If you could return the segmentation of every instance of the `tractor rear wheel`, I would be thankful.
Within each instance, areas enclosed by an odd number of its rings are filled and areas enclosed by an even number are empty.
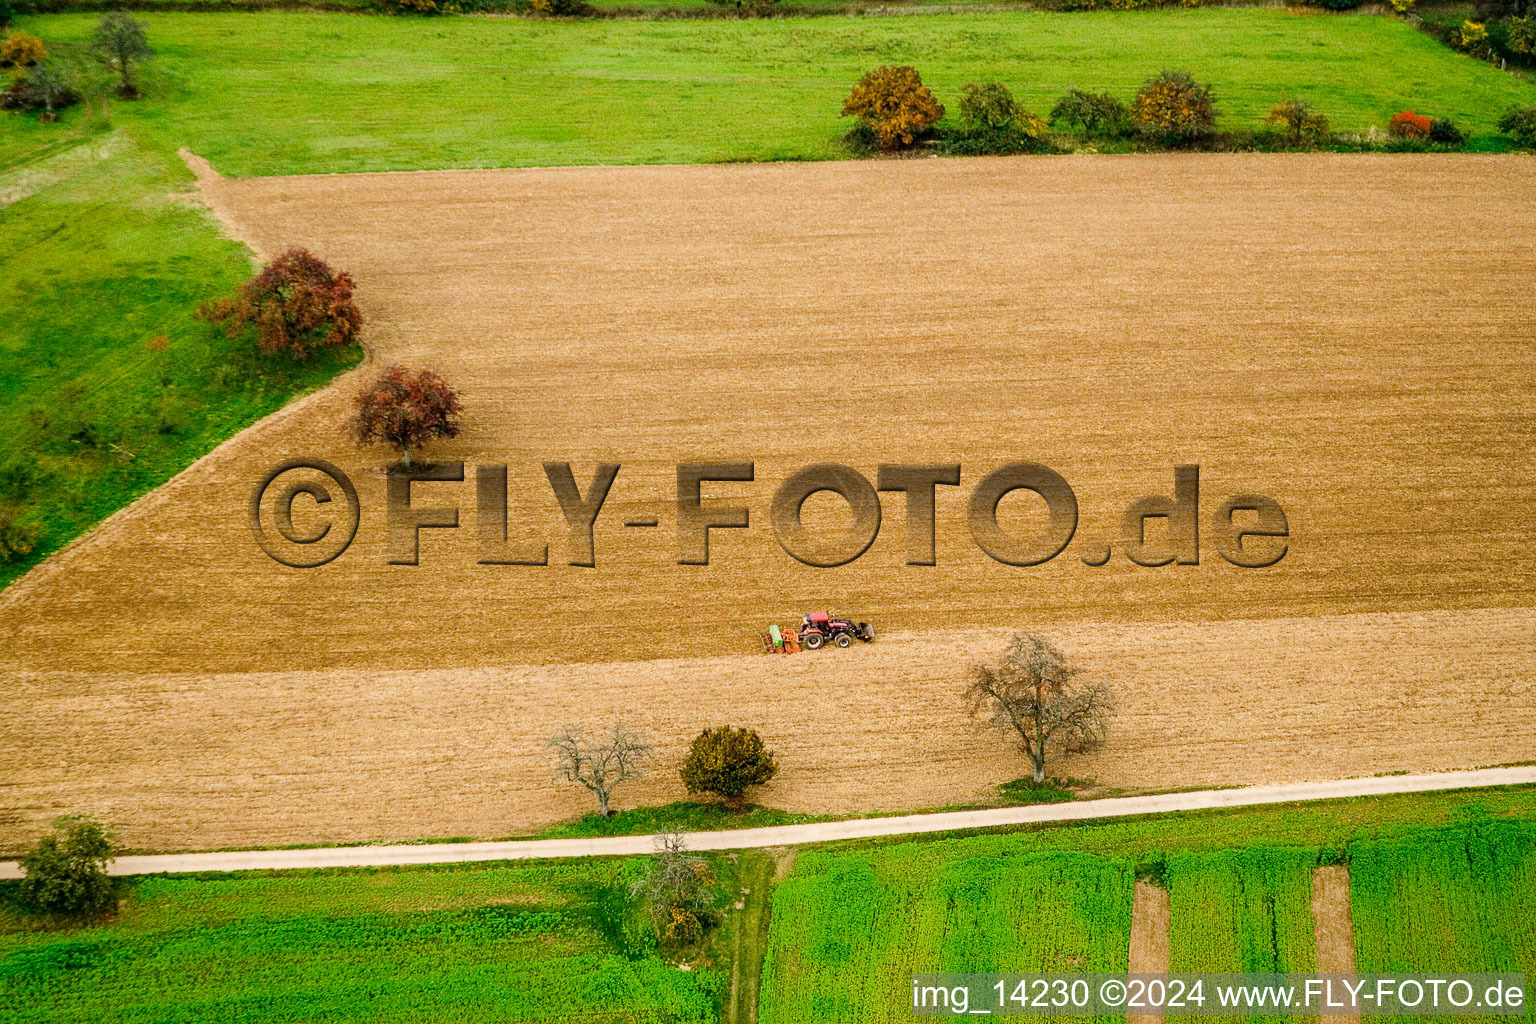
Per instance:
[[[806,632],[802,637],[802,645],[809,650],[817,650],[823,645],[825,637],[820,632],[814,631]]]

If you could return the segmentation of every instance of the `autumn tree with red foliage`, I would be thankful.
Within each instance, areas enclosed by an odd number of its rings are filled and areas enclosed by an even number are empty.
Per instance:
[[[1405,139],[1427,139],[1433,126],[1432,118],[1409,111],[1402,111],[1393,115],[1389,122],[1388,131],[1393,137]]]
[[[350,344],[357,336],[362,317],[353,301],[354,282],[347,272],[335,272],[322,260],[303,249],[290,249],[268,264],[260,273],[243,284],[234,296],[204,303],[197,315],[210,322],[224,324],[231,338],[255,326],[260,350],[265,353],[286,352],[301,362],[322,346]]]
[[[394,364],[372,384],[359,393],[356,399],[357,414],[353,422],[353,432],[359,444],[386,443],[400,452],[402,465],[410,466],[412,450],[437,437],[456,437],[460,429],[458,418],[462,410],[456,392],[440,377],[430,370],[412,370]]]

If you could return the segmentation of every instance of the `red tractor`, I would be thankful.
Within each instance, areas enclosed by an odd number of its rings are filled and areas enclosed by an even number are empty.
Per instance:
[[[803,616],[799,639],[805,650],[816,650],[830,642],[842,648],[849,647],[853,639],[871,643],[875,637],[874,627],[866,622],[855,623],[847,619],[830,617],[826,612],[813,612]]]

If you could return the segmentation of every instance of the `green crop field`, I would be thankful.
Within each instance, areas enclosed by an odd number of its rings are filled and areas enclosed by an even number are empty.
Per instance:
[[[1275,847],[1257,847],[1202,855],[1181,854],[1168,858],[1166,874],[1171,906],[1170,967],[1173,972],[1259,973],[1310,973],[1317,969],[1311,908],[1312,872],[1318,861],[1317,851]],[[1271,1019],[1230,1017],[1212,1020]]]
[[[1345,849],[1353,854],[1355,924],[1361,971],[1536,969],[1536,788],[1417,795],[1071,824],[1007,834],[880,842],[805,852],[772,894],[758,1018],[766,1024],[894,1019],[906,1010],[912,971],[1120,971],[1126,968],[1133,881],[1139,868],[1163,872],[1172,891],[1174,968],[1190,970],[1311,970],[1308,903],[1310,866]],[[0,884],[0,1021],[523,1021],[721,1021],[722,994],[740,988],[727,1022],[749,1020],[762,904],[771,884],[773,860],[757,850],[712,858],[723,891],[745,908],[729,912],[704,950],[688,954],[694,970],[671,968],[654,948],[650,927],[627,892],[644,858],[399,869],[135,878],[119,914],[109,925],[44,932],[7,907],[8,886]]]
[[[1351,849],[1389,848],[1427,834],[1460,834],[1470,819],[1528,837],[1536,815],[1536,788],[1411,795],[1045,826],[1025,831],[940,839],[871,841],[841,852],[806,853],[775,891],[762,984],[764,1024],[887,1020],[910,1009],[910,975],[916,971],[1122,971],[1126,962],[1132,882],[1138,870],[1163,874],[1171,891],[1173,970],[1228,972],[1316,970],[1310,906],[1312,867]],[[1501,887],[1526,886],[1510,912],[1529,910],[1532,891],[1528,854],[1522,871],[1490,882]],[[1383,904],[1382,915],[1398,914],[1396,894]]]
[[[870,858],[808,854],[774,893],[763,988],[761,1020],[775,1024],[805,1021],[884,1021],[910,1008],[911,975],[916,972],[1048,972],[1125,971],[1135,873],[1130,864],[1075,854],[963,859],[941,864],[931,873],[902,857],[900,846]]]
[[[1487,972],[1517,972],[1536,979],[1536,822],[1486,822],[1392,840],[1360,842],[1351,849],[1351,898],[1358,968],[1362,973]],[[1524,1019],[1536,1021],[1536,1007],[1528,1007]],[[1508,1017],[1467,1018],[1463,1020],[1508,1021]]]
[[[1170,954],[1172,970],[1194,972],[1298,973],[1316,970],[1311,914],[1311,875],[1318,861],[1316,850],[1263,847],[1200,855],[1179,854],[1168,860],[1166,876],[1172,911]]]
[[[709,970],[685,971],[666,965],[646,943],[650,927],[625,894],[643,860],[629,859],[479,868],[139,880],[124,912],[114,925],[75,933],[21,932],[0,935],[0,1018],[11,1024],[73,1020],[104,1022],[341,1021],[648,1021],[687,1024],[718,1021],[722,974]]]

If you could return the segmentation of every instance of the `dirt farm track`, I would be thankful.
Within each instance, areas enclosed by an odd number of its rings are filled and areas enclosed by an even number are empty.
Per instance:
[[[759,727],[785,767],[761,802],[812,811],[903,809],[973,800],[1023,769],[995,737],[973,732],[957,700],[964,666],[1018,627],[1045,633],[1118,688],[1123,706],[1110,745],[1061,771],[1125,788],[1291,781],[1536,759],[1536,161],[1520,157],[1227,155],[1045,158],[348,175],[206,181],[206,195],[236,233],[264,253],[303,244],[357,277],[371,361],[333,386],[249,430],[0,595],[0,850],[13,850],[62,810],[94,809],[134,846],[162,848],[515,832],[581,812],[582,796],[551,784],[539,744],[562,721],[598,724],[615,712],[662,738],[658,770],[623,803],[680,797],[673,765],[693,731],[725,720]],[[419,566],[387,564],[382,451],[359,452],[342,433],[350,399],[367,374],[392,361],[435,367],[461,390],[467,429],[429,454],[469,465],[470,481],[415,485],[416,505],[459,505],[460,529],[423,531]],[[873,476],[879,463],[961,463],[962,486],[938,488],[937,566],[906,566],[903,497],[885,493],[881,534],[860,560],[834,570],[800,566],[775,544],[767,512],[774,489],[795,468],[831,460]],[[1280,502],[1290,522],[1289,553],[1267,570],[1229,566],[1203,533],[1200,565],[1085,564],[1099,541],[1117,542],[1121,510],[1142,495],[1171,494],[1177,463],[1201,466],[1201,526],[1226,495],[1257,491]],[[252,487],[287,457],[327,458],[356,482],[363,517],[353,546],[320,569],[286,569],[259,551],[247,525]],[[1019,460],[1048,464],[1071,482],[1081,510],[1075,539],[1051,563],[1025,568],[994,563],[972,541],[963,516],[971,488],[996,465]],[[711,532],[709,566],[678,565],[674,467],[690,461],[754,461],[754,482],[706,484],[705,503],[747,505],[751,527]],[[755,654],[758,629],[825,605],[876,622],[883,637],[870,647],[769,659]],[[599,461],[623,465],[595,528],[596,568],[567,565],[566,527],[540,465],[570,460],[583,490]],[[473,466],[509,465],[510,539],[549,545],[549,566],[478,565]],[[1039,532],[1046,517],[1020,492],[1003,500],[1000,523],[1020,535]],[[808,524],[835,533],[841,513],[825,494],[807,503]]]

